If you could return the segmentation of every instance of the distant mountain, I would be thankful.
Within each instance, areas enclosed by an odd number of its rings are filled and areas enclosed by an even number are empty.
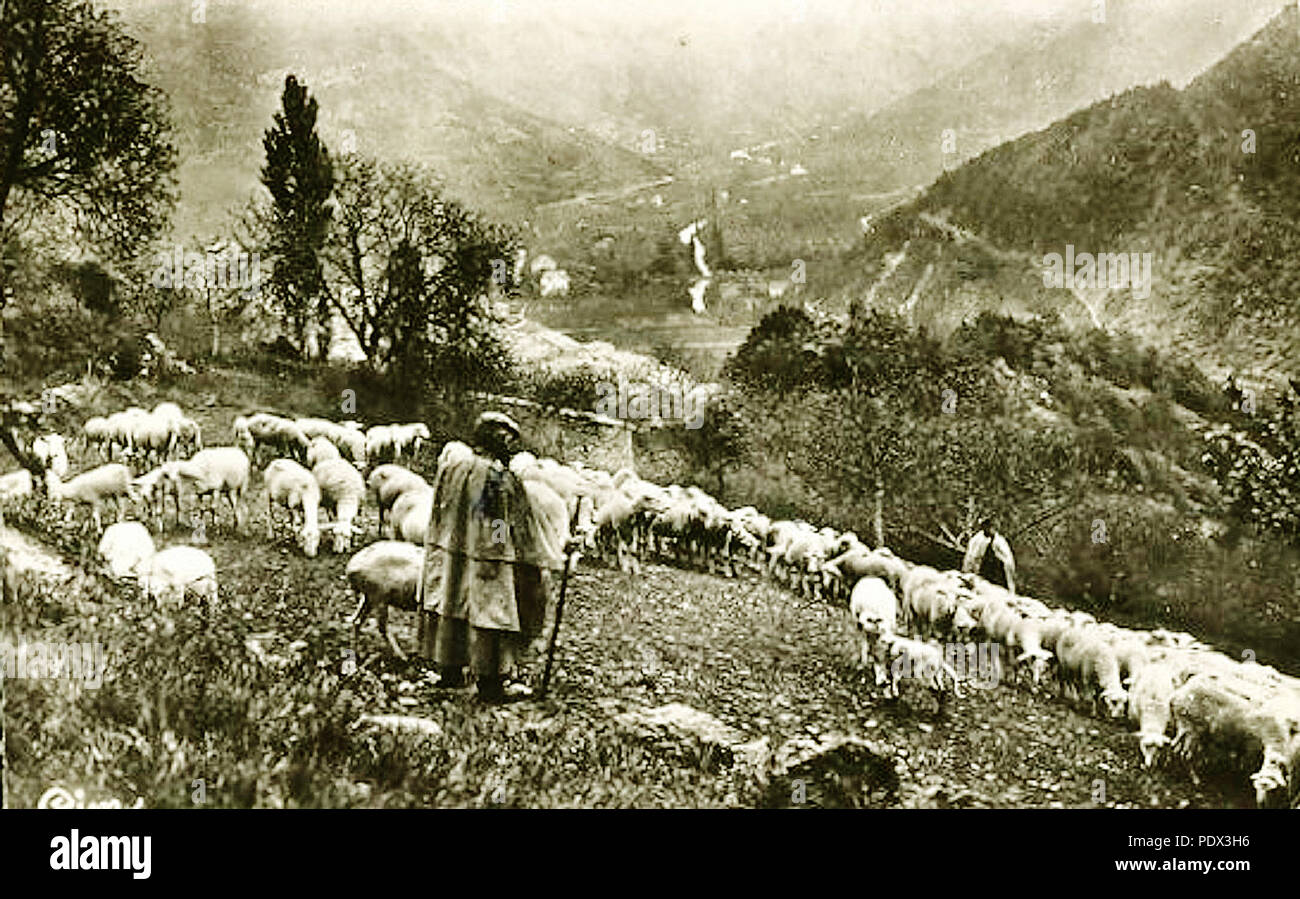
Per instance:
[[[225,210],[242,204],[257,188],[263,153],[261,137],[278,105],[286,73],[294,72],[320,103],[319,128],[333,154],[354,146],[358,151],[383,158],[402,158],[430,164],[446,181],[449,192],[492,216],[514,220],[524,217],[536,204],[561,199],[582,190],[609,188],[663,174],[652,159],[484,92],[445,66],[437,45],[379,23],[358,22],[331,29],[327,22],[298,22],[245,3],[208,4],[204,23],[193,23],[187,0],[124,7],[121,15],[129,31],[143,42],[151,61],[149,78],[170,96],[181,147],[181,203],[175,227],[180,237],[218,227]]]
[[[1132,89],[988,152],[943,176],[920,197],[880,217],[839,292],[840,299],[902,309],[941,329],[983,308],[1020,312],[1051,312],[1130,331],[1193,352],[1212,369],[1221,363],[1266,372],[1294,371],[1300,310],[1300,66],[1300,16],[1292,4],[1181,91],[1167,84]],[[1151,292],[1075,283],[1075,289],[1044,286],[1045,254],[1152,254]]]

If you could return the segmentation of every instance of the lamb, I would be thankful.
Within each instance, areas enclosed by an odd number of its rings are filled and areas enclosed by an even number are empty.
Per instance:
[[[154,556],[155,546],[147,528],[139,522],[126,521],[112,524],[104,532],[98,544],[98,553],[108,567],[110,576],[115,579],[139,576],[148,560]]]
[[[95,416],[90,418],[83,424],[81,437],[84,448],[88,451],[92,446],[107,459],[111,459],[111,447],[113,436],[113,432],[107,417]]]
[[[369,489],[374,493],[379,511],[379,527],[382,531],[385,514],[403,494],[410,490],[428,489],[429,485],[425,479],[406,468],[393,464],[384,464],[376,467],[370,474],[367,480]]]
[[[340,454],[336,446],[324,437],[311,438],[306,457],[307,468],[311,469],[321,462],[341,458]]]
[[[122,519],[122,502],[129,496],[131,473],[127,467],[119,463],[108,463],[77,476],[65,484],[53,469],[46,469],[46,483],[49,496],[56,500],[67,500],[90,506],[95,530],[102,530],[101,508],[105,502],[112,502],[116,509],[118,521]]]
[[[1098,634],[1068,631],[1058,641],[1058,671],[1063,679],[1076,687],[1076,695],[1089,701],[1096,715],[1099,698],[1104,703],[1109,717],[1118,718],[1125,714],[1128,696],[1120,680],[1119,665],[1113,650]]]
[[[332,527],[334,552],[346,552],[350,545],[356,516],[366,493],[366,485],[360,473],[345,459],[335,459],[323,462],[314,467],[311,472],[320,486],[322,507],[332,512],[335,519]]]
[[[1170,704],[1173,694],[1179,685],[1178,672],[1166,662],[1146,665],[1135,677],[1129,692],[1129,718],[1138,728],[1139,747],[1144,767],[1149,769],[1155,765],[1161,752],[1170,742],[1168,734],[1172,717]]]
[[[133,452],[134,446],[134,435],[137,424],[149,416],[148,412],[138,407],[132,407],[124,411],[110,414],[106,420],[108,455],[111,460],[113,448],[119,448],[124,455]]]
[[[248,456],[239,447],[216,447],[199,451],[189,460],[173,462],[165,466],[166,476],[179,497],[182,484],[189,484],[199,498],[206,495],[212,497],[210,507],[215,521],[219,499],[224,494],[230,501],[237,528],[242,526],[240,504],[248,487],[251,467]]]
[[[233,425],[237,443],[256,461],[262,448],[268,447],[277,454],[304,462],[309,445],[308,437],[294,422],[276,415],[258,413],[253,416],[236,418]]]
[[[370,609],[375,608],[380,630],[399,659],[407,658],[388,629],[388,613],[389,605],[410,612],[417,611],[417,590],[424,560],[424,547],[401,541],[386,540],[370,544],[352,556],[346,567],[346,575],[351,590],[360,595],[361,599],[352,620],[352,638],[354,647],[357,642],[361,625]]]
[[[878,648],[882,639],[894,633],[897,627],[898,601],[896,596],[884,580],[874,577],[860,579],[853,589],[849,608],[860,637],[860,664],[873,664],[876,686],[882,686],[886,682],[887,674],[883,658],[879,656]]]
[[[887,648],[890,671],[890,692],[896,698],[900,695],[899,684],[906,677],[916,678],[932,691],[941,710],[949,693],[959,698],[963,697],[956,669],[945,659],[943,649],[938,643],[924,642],[892,634],[881,639]]]
[[[180,498],[175,489],[176,485],[168,476],[168,462],[132,480],[130,493],[133,500],[144,506],[146,516],[154,520],[161,531],[164,516],[166,499],[169,494],[173,497],[176,509],[176,520],[179,521],[180,511]]]
[[[173,442],[173,449],[182,455],[191,455],[203,449],[201,426],[195,420],[184,416],[172,420]]]
[[[268,539],[274,537],[274,504],[284,505],[289,511],[292,524],[296,511],[301,512],[303,519],[298,543],[307,557],[313,558],[317,555],[320,537],[319,510],[321,502],[320,486],[311,472],[291,459],[277,459],[270,463],[263,474],[267,489]]]
[[[131,426],[131,446],[129,451],[133,456],[138,454],[143,461],[159,463],[166,460],[174,443],[174,435],[171,420],[147,413],[134,419]]]
[[[61,478],[67,476],[69,465],[65,441],[61,435],[52,433],[38,437],[32,442],[31,453],[38,461],[42,469],[53,469]]]
[[[398,539],[421,545],[425,543],[427,528],[432,512],[433,490],[427,486],[406,491],[399,496],[391,508],[388,518],[390,537]]]
[[[161,605],[172,598],[179,606],[191,593],[215,603],[217,596],[217,580],[215,564],[208,553],[195,547],[181,545],[167,548],[158,552],[148,561],[140,578],[140,584],[143,594]]]
[[[1047,672],[1054,654],[1041,645],[1041,623],[1039,619],[1020,617],[1009,635],[1008,648],[1019,655],[1015,655],[1016,671],[1027,668],[1033,685],[1038,686]]]

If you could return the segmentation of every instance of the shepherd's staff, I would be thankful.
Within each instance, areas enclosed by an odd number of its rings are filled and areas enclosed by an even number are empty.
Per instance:
[[[565,562],[556,609],[555,620],[549,642],[539,699],[544,699],[548,691],[554,657],[562,616],[573,557],[577,549],[566,552]],[[571,519],[569,532],[571,541],[576,526],[583,496],[579,496]]]

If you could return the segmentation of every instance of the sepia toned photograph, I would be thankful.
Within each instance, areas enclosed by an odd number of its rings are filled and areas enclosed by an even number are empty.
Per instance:
[[[1300,809],[1300,4],[1270,0],[0,0],[0,802],[4,809],[930,809],[1063,810]],[[1250,870],[1246,831],[1146,829],[1124,823],[1090,859],[1105,870]],[[151,874],[150,837],[113,837],[114,816],[93,833],[60,825],[39,866]]]

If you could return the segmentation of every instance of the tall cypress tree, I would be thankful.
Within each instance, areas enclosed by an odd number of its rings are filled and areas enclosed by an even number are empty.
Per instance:
[[[320,255],[329,230],[331,210],[327,203],[334,186],[333,168],[328,151],[316,133],[317,102],[292,74],[288,74],[282,96],[282,109],[274,114],[272,126],[265,131],[263,143],[267,158],[260,177],[273,198],[269,247],[275,258],[270,284],[273,297],[301,352],[305,352],[305,328],[314,315],[318,321],[327,315]]]

